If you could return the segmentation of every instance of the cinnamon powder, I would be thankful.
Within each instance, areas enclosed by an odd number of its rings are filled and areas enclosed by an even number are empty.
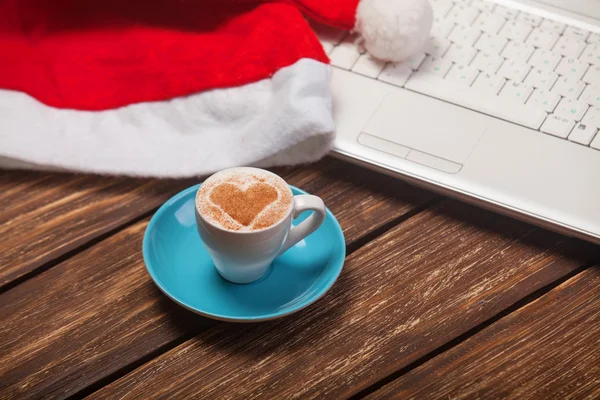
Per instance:
[[[293,199],[289,186],[279,177],[266,171],[242,168],[223,171],[212,176],[203,184],[198,192],[196,199],[198,210],[203,217],[214,224],[229,230],[236,230],[245,231],[262,229],[274,225],[289,213]]]

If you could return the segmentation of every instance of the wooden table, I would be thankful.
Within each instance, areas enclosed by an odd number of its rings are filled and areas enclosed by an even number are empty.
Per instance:
[[[3,172],[0,176],[0,288],[0,399],[23,398],[220,398],[419,398],[600,398],[600,248],[415,188],[409,185],[330,158],[310,166],[274,169],[287,181],[321,197],[341,222],[347,241],[347,258],[340,278],[326,296],[303,311],[283,319],[257,324],[232,324],[205,319],[180,308],[159,292],[146,272],[141,253],[142,237],[150,217],[162,202],[196,181],[118,178],[36,172]]]

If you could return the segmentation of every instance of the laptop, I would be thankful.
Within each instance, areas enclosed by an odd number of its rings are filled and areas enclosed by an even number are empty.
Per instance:
[[[363,52],[353,36],[322,28],[317,32],[331,61],[334,116],[337,130],[333,153],[341,158],[462,200],[482,206],[558,232],[600,244],[600,73],[600,0],[542,0],[538,1],[430,0],[434,10],[435,19],[430,38],[422,52],[401,63],[384,63]]]

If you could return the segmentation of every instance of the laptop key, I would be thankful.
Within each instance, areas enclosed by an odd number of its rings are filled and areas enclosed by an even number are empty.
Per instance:
[[[479,74],[479,71],[476,69],[465,65],[455,64],[451,69],[445,79],[454,81],[458,83],[463,85],[470,86]]]
[[[524,63],[526,63],[529,59],[535,50],[535,48],[531,45],[520,42],[514,41],[510,41],[501,54],[505,58]]]
[[[504,6],[499,5],[495,8],[494,12],[497,14],[501,15],[505,18],[509,20],[511,20],[516,19],[519,13],[519,11],[515,9]]]
[[[581,122],[587,125],[589,125],[593,126],[597,128],[600,128],[600,108],[596,107],[591,107],[593,108],[589,108],[582,121]]]
[[[436,36],[431,36],[428,40],[425,45],[424,51],[425,53],[434,57],[442,57],[446,52],[451,44],[450,41],[445,38]]]
[[[600,129],[600,108],[595,107],[589,109],[582,121],[583,124],[590,125]],[[594,138],[590,144],[591,147],[600,150],[600,134],[596,134],[595,138]]]
[[[471,4],[471,6],[483,12],[492,12],[496,6],[496,4],[492,2],[488,1],[480,0],[473,0]]]
[[[592,106],[600,107],[600,85],[595,85],[587,85],[585,89],[581,95],[579,99],[583,101]]]
[[[581,122],[576,124],[568,138],[570,141],[587,146],[589,145],[596,134],[598,130],[597,128],[591,125],[587,125]]]
[[[533,91],[533,87],[524,83],[511,81],[509,80],[504,87],[500,93],[500,97],[510,100],[516,103],[524,103],[529,97]]]
[[[472,46],[477,40],[481,34],[480,30],[472,27],[458,26],[450,33],[448,39],[452,42],[461,44],[465,46]]]
[[[537,49],[529,60],[528,64],[536,68],[537,68],[549,71],[553,71],[560,62],[562,58],[559,54],[552,52],[554,51],[547,50]]]
[[[413,70],[417,70],[421,64],[422,64],[426,57],[426,53],[417,53],[405,60],[403,63]]]
[[[472,62],[471,66],[481,71],[494,74],[498,71],[504,60],[503,57],[496,54],[480,51]]]
[[[539,28],[535,28],[532,32],[527,39],[526,43],[535,47],[540,48],[544,50],[551,50],[558,39],[559,38],[559,34],[553,31]]]
[[[460,25],[469,26],[473,24],[473,23],[480,13],[476,8],[471,7],[467,5],[460,4],[456,4],[450,11],[447,15],[446,18]]]
[[[506,82],[506,79],[502,78],[502,77],[495,74],[491,74],[481,73],[477,78],[473,84],[473,88],[477,90],[486,94],[494,96],[498,94]]]
[[[475,48],[456,43],[453,43],[450,47],[446,54],[444,58],[458,64],[469,65],[477,53],[477,51]]]
[[[587,43],[579,39],[572,36],[562,36],[557,42],[553,49],[554,52],[563,56],[573,58],[578,58],[585,48]]]
[[[588,43],[596,44],[600,44],[600,33],[591,33],[587,40]]]
[[[552,92],[557,93],[558,95],[572,99],[578,99],[580,95],[585,88],[585,84],[581,81],[574,79],[565,77],[561,77],[552,88]]]
[[[494,54],[500,54],[508,42],[508,39],[495,35],[488,34],[484,33],[479,39],[476,43],[474,47],[479,50],[487,53]]]
[[[455,23],[449,20],[444,19],[440,17],[435,17],[433,25],[431,32],[431,36],[435,36],[442,37],[446,38],[450,32],[454,29]]]
[[[558,74],[562,76],[579,80],[584,74],[588,68],[589,64],[583,62],[578,59],[565,57],[561,61],[555,70]]]
[[[514,20],[506,23],[499,33],[499,35],[508,39],[513,40],[520,41],[524,41],[528,36],[532,30],[532,28],[530,25],[520,21]]]
[[[534,69],[526,76],[525,83],[542,90],[549,90],[554,84],[558,78],[558,74],[554,72],[540,69]]]
[[[425,60],[419,70],[425,72],[441,77],[445,76],[450,68],[451,68],[452,64],[451,60],[444,58],[436,58],[429,55]]]
[[[376,78],[383,69],[385,65],[385,62],[374,58],[369,54],[362,54],[352,68],[352,71],[372,78]]]
[[[543,19],[544,18],[535,15],[523,12],[522,12],[517,16],[517,20],[520,21],[524,22],[534,27],[538,27],[541,23]]]
[[[477,78],[472,86],[475,89],[485,94],[492,95],[497,95],[505,84],[507,80],[495,74],[485,73],[481,73]]]
[[[590,34],[590,32],[586,30],[572,26],[568,26],[565,31],[563,35],[570,36],[571,36],[584,41],[587,39]]]
[[[531,67],[524,63],[515,61],[505,60],[505,61],[498,72],[499,75],[504,77],[504,78],[519,82],[522,82],[525,77],[528,73]]]
[[[582,79],[585,82],[589,84],[596,85],[600,84],[600,65],[595,65],[597,66],[592,65],[588,69],[586,73]]]
[[[576,121],[580,121],[583,117],[589,106],[581,101],[563,98],[559,103],[554,113],[560,117],[568,118]]]
[[[588,44],[583,52],[580,57],[580,60],[586,63],[596,65],[600,65],[600,44]]]
[[[550,91],[535,89],[533,93],[527,102],[527,104],[535,106],[542,109],[547,112],[553,112],[562,97]]]
[[[540,28],[548,30],[555,32],[559,35],[563,33],[566,27],[566,25],[562,23],[553,20],[545,19],[543,19],[545,20],[541,23]]]
[[[545,121],[541,128],[541,131],[561,138],[566,139],[571,131],[575,124],[573,120],[552,114]]]
[[[348,70],[350,70],[355,63],[357,61],[361,54],[359,47],[355,44],[356,36],[350,34],[344,41],[333,49],[329,55],[330,61],[332,65]]]
[[[394,85],[401,87],[404,85],[413,72],[406,63],[388,63],[382,73],[378,76],[378,80]]]
[[[498,14],[485,12],[480,14],[480,15],[474,23],[473,26],[475,28],[486,33],[494,35],[497,34],[502,27],[506,22],[505,18]]]

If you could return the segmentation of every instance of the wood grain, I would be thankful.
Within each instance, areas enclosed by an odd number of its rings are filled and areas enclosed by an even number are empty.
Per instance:
[[[404,375],[371,395],[372,399],[386,398],[413,399],[465,399],[478,398],[485,399],[508,398],[525,400],[534,399],[600,399],[600,266],[585,270],[535,301],[496,322],[457,346]]]
[[[24,171],[0,171],[0,236],[2,240],[0,251],[0,287],[32,271],[46,263],[119,226],[157,207],[178,191],[191,184],[193,180],[182,180],[178,181],[123,178]]]
[[[447,203],[439,207],[422,212],[350,255],[339,280],[322,300],[293,316],[267,323],[245,326],[222,323],[204,331],[93,394],[92,398],[301,398],[343,398],[356,393],[474,327],[539,288],[566,274],[599,254],[597,247],[534,228],[525,224],[457,203]]]
[[[0,287],[34,270],[44,264],[156,208],[174,194],[186,187],[196,183],[201,179],[175,180],[156,180],[24,171],[0,171],[0,235],[3,239],[0,250]],[[338,207],[337,212],[349,223],[345,226],[375,226],[391,220],[433,197],[429,192],[414,189],[403,183],[364,170],[337,160],[327,159],[313,165],[290,168],[278,168],[273,170],[291,183],[312,192],[326,193],[331,204],[341,204],[348,198],[355,202],[354,207]],[[345,230],[347,239],[352,241],[364,234],[361,229]],[[368,190],[361,193],[362,197],[347,197],[366,185],[372,188],[379,187],[383,190]]]
[[[188,337],[216,323],[190,313],[177,306],[160,293],[151,281],[144,267],[141,252],[142,236],[148,220],[143,220],[123,230],[50,269],[0,295],[0,398],[64,397],[75,393],[127,365],[175,341]],[[395,189],[378,190],[381,185],[391,186],[392,180],[329,159],[322,163],[297,169],[277,169],[288,181],[322,197],[327,205],[338,217],[350,244],[432,198],[430,194],[403,184],[395,184]],[[346,212],[349,205],[354,205],[354,212]]]

